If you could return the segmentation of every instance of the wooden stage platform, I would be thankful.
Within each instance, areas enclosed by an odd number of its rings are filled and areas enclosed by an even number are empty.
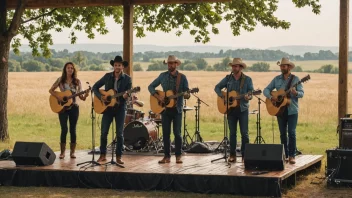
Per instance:
[[[281,196],[281,189],[285,183],[295,184],[296,174],[310,167],[320,167],[323,155],[300,155],[296,157],[296,165],[286,163],[285,170],[281,171],[272,171],[264,174],[254,175],[254,172],[245,170],[241,158],[237,158],[237,163],[232,163],[230,168],[227,164],[224,159],[211,163],[211,160],[219,158],[223,156],[222,154],[186,154],[183,157],[184,164],[176,164],[174,155],[171,159],[171,163],[167,164],[158,164],[158,161],[163,157],[159,155],[127,154],[123,156],[124,163],[125,168],[121,168],[115,165],[106,166],[84,167],[79,167],[75,164],[91,160],[92,156],[87,154],[89,151],[79,151],[76,153],[77,159],[70,159],[67,151],[65,160],[56,159],[53,165],[38,167],[17,167],[13,161],[0,161],[0,185],[23,186],[43,186],[66,187],[108,188],[130,190],[152,190],[177,191],[203,193],[235,194],[239,195],[260,196],[273,196],[277,197]],[[110,155],[106,158],[110,161]]]

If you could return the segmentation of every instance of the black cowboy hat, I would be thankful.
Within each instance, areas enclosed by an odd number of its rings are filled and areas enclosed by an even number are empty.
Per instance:
[[[121,56],[116,56],[113,61],[112,59],[110,62],[111,66],[115,66],[114,65],[115,62],[122,63],[122,64],[124,67],[128,67],[128,62],[123,60]]]

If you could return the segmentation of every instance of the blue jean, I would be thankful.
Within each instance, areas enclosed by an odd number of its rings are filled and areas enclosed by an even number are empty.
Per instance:
[[[286,159],[288,157],[293,157],[295,156],[296,148],[296,127],[298,119],[298,114],[288,115],[288,112],[287,107],[281,116],[277,116],[278,125],[279,125],[281,144],[285,145],[284,146]],[[287,132],[288,134],[288,139],[287,136]]]
[[[70,109],[58,114],[61,128],[60,142],[62,143],[66,143],[66,139],[68,131],[67,121],[69,121],[70,135],[70,142],[72,143],[76,143],[76,127],[79,115],[79,107],[75,105],[73,105]]]
[[[241,149],[242,157],[244,156],[245,146],[249,142],[248,127],[248,109],[242,112],[241,111],[239,107],[237,108],[231,109],[227,116],[229,128],[230,130],[230,152],[231,156],[236,154],[237,134],[237,123],[239,122],[241,137]]]
[[[116,136],[117,134],[116,141],[117,139],[116,146],[116,155],[118,156],[122,156],[123,144],[124,143],[123,130],[124,125],[125,115],[126,114],[124,105],[122,105],[115,109],[117,110],[110,109],[106,112],[103,114],[101,126],[101,127],[100,150],[101,154],[106,154],[107,146],[107,138],[109,131],[110,126],[113,120],[113,118],[115,118],[116,128]]]
[[[177,109],[176,108],[172,108],[170,109],[166,109],[162,114],[162,124],[163,136],[164,152],[164,156],[167,157],[171,157],[170,150],[171,142],[170,144],[171,126],[171,122],[173,122],[173,131],[175,138],[175,155],[180,157],[181,153],[181,148],[182,142],[181,131],[182,117],[182,113],[178,113]]]

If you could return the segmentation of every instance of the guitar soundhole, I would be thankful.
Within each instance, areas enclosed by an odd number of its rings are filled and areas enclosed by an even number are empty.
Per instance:
[[[111,102],[112,98],[112,96],[107,96],[106,100],[109,104]]]
[[[68,101],[66,96],[65,97],[64,96],[62,100],[64,104],[65,103]]]
[[[234,101],[233,97],[229,97],[228,102],[229,100],[229,105],[232,105]]]
[[[277,103],[281,103],[283,99],[283,96],[278,96],[277,100],[278,98]]]
[[[167,98],[164,99],[165,106],[169,104],[170,102],[171,101]]]

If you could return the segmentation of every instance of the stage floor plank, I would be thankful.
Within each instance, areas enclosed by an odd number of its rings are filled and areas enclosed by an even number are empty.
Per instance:
[[[317,164],[320,164],[323,157],[322,155],[300,155],[296,157],[296,164],[293,165],[286,163],[284,171],[270,171],[267,173],[253,176],[252,171],[245,170],[244,163],[241,162],[241,158],[237,158],[237,163],[232,163],[230,167],[228,166],[224,159],[213,162],[210,161],[224,156],[221,154],[186,154],[182,156],[183,164],[176,164],[175,160],[175,156],[172,156],[171,163],[165,164],[158,164],[158,161],[162,159],[162,156],[158,155],[128,154],[123,155],[123,159],[125,168],[121,168],[115,165],[111,166],[98,166],[85,168],[79,167],[75,164],[92,160],[92,155],[88,155],[88,151],[84,150],[76,152],[77,159],[70,159],[67,151],[65,159],[61,160],[57,157],[53,165],[48,166],[28,167],[21,166],[17,167],[13,161],[0,161],[0,173],[4,170],[40,171],[47,171],[45,172],[57,171],[76,172],[84,170],[84,172],[105,173],[118,173],[141,174],[152,176],[156,174],[167,175],[175,175],[200,177],[205,176],[211,176],[223,178],[223,176],[227,177],[246,178],[246,180],[252,178],[255,180],[259,178],[267,179],[282,183],[286,179],[300,171]],[[107,155],[107,162],[111,161],[111,155]],[[60,155],[57,151],[56,156]],[[96,155],[96,159],[100,156]]]

